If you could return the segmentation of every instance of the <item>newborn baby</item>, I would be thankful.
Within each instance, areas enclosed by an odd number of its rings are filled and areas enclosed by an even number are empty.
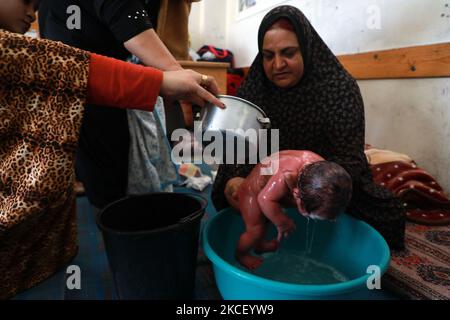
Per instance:
[[[255,166],[247,178],[236,177],[229,180],[225,188],[225,195],[231,206],[240,211],[245,224],[246,231],[239,238],[236,253],[236,258],[241,264],[249,269],[255,269],[263,262],[263,257],[251,255],[250,252],[253,248],[257,254],[276,250],[283,236],[287,237],[296,228],[293,220],[287,217],[281,207],[296,207],[302,215],[316,219],[335,220],[339,213],[343,212],[348,205],[352,192],[352,181],[350,176],[342,167],[335,163],[327,161],[313,152],[298,150],[285,150],[274,154]],[[278,233],[277,239],[265,240],[268,220],[276,226]],[[276,168],[272,174],[266,175],[270,168]]]

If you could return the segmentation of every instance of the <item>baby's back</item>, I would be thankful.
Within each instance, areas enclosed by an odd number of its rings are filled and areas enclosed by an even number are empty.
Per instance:
[[[272,176],[278,173],[291,172],[297,173],[305,164],[305,163],[314,162],[322,158],[311,151],[301,150],[282,150],[282,151],[275,153],[264,159],[256,165],[246,179],[246,181],[253,192],[257,193],[263,189]]]

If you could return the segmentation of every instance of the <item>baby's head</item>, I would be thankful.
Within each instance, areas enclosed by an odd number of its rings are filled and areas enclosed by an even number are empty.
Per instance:
[[[11,32],[23,34],[27,32],[30,27],[32,22],[36,21],[36,15],[35,13],[38,8],[39,0],[0,0],[0,28]]]
[[[350,200],[352,193],[352,181],[350,176],[344,168],[334,162],[324,161],[318,161],[305,166],[300,173],[298,178],[297,187],[293,190],[299,211],[305,216],[315,219],[326,220],[335,220],[339,214],[345,210]]]

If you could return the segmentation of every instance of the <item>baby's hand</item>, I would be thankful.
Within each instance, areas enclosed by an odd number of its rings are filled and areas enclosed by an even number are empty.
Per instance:
[[[293,220],[287,217],[285,217],[282,222],[278,225],[277,226],[278,234],[277,241],[280,243],[282,239],[283,236],[287,238],[289,234],[293,232],[296,228],[296,226]]]

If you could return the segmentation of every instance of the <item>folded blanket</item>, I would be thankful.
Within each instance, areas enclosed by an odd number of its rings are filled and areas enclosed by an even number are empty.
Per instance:
[[[432,176],[422,168],[418,167],[410,157],[387,150],[383,150],[370,148],[365,151],[369,162],[371,166],[371,170],[376,183],[387,188],[400,198],[407,210],[406,214],[408,219],[417,223],[433,225],[442,225],[450,223],[450,201],[445,192],[433,176]]]
[[[415,162],[407,155],[389,150],[387,150],[377,149],[369,146],[365,151],[365,153],[369,163],[372,165],[389,162],[396,161],[401,161],[407,163],[412,164]]]

